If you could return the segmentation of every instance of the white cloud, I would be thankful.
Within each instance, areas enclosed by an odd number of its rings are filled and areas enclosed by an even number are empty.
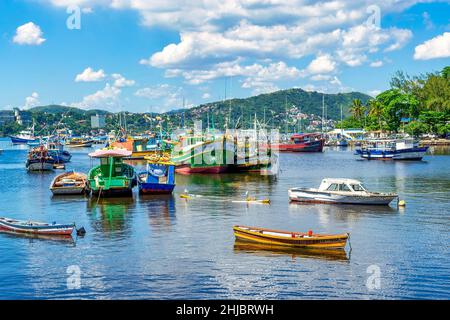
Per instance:
[[[202,96],[202,99],[210,99],[211,97],[212,96],[208,93],[204,93]]]
[[[114,85],[114,86],[119,88],[126,87],[130,87],[135,85],[135,81],[133,80],[126,79],[126,78],[119,74],[112,74],[111,76],[114,80],[115,78]]]
[[[177,109],[183,107],[183,91],[181,88],[172,86],[168,84],[158,84],[160,85],[151,86],[139,89],[135,93],[136,96],[144,98],[151,100],[155,107],[156,105],[158,109],[153,111],[164,112],[173,109]]]
[[[450,57],[450,32],[446,32],[441,35],[435,37],[415,47],[414,59],[419,60],[426,60],[438,58],[443,58]]]
[[[72,106],[87,109],[98,108],[114,110],[119,106],[119,98],[122,90],[118,88],[107,83],[105,87],[98,91],[93,94],[86,96],[83,98],[82,102],[77,103],[73,103]]]
[[[39,26],[31,22],[29,22],[21,26],[16,29],[16,33],[13,39],[13,42],[22,45],[39,45],[46,41],[42,36],[44,36]]]
[[[332,60],[331,56],[326,54],[327,55],[321,55],[317,56],[313,61],[312,60],[306,69],[305,72],[309,74],[324,74],[334,72],[336,68],[336,62]]]
[[[104,71],[101,69],[97,71],[95,71],[90,67],[88,67],[81,73],[76,76],[75,81],[78,82],[95,82],[103,80],[106,76]]]
[[[166,77],[183,77],[188,84],[200,84],[222,77],[237,76],[242,86],[254,90],[273,90],[277,88],[277,82],[302,76],[315,77],[314,81],[336,81],[333,76],[338,73],[343,66],[356,67],[374,59],[370,56],[377,52],[387,52],[400,49],[412,38],[411,30],[392,27],[383,28],[372,26],[366,23],[372,13],[367,12],[367,8],[372,5],[378,6],[384,15],[394,11],[399,12],[416,4],[421,0],[364,0],[358,1],[336,0],[329,1],[291,0],[229,0],[225,1],[209,0],[186,1],[182,0],[165,1],[159,0],[150,1],[138,0],[46,0],[55,5],[64,7],[70,3],[90,7],[103,6],[118,10],[134,10],[140,15],[142,25],[151,27],[155,26],[170,29],[179,34],[179,40],[169,44],[148,56],[144,56],[139,62],[147,66],[164,69]],[[273,61],[282,62],[293,75],[270,79],[266,75],[261,76]],[[306,59],[314,59],[309,66],[303,64]],[[328,76],[328,79],[319,80],[321,76]],[[251,76],[252,71],[258,75]],[[296,68],[304,68],[301,72]]]
[[[27,109],[37,106],[40,102],[39,101],[39,95],[37,92],[33,92],[31,95],[25,98],[25,103],[24,108]]]
[[[372,90],[367,92],[370,96],[375,97],[381,93],[383,91],[379,90]]]
[[[383,66],[383,61],[379,60],[375,61],[374,61],[370,63],[370,66],[376,68]]]

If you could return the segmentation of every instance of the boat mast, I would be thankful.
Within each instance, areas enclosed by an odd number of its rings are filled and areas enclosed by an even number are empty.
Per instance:
[[[288,133],[288,117],[287,102],[287,95],[285,92],[285,103],[286,119],[286,136]]]
[[[322,100],[322,130],[321,130],[323,134],[324,130],[324,124],[325,108],[324,99],[324,95],[323,93]]]

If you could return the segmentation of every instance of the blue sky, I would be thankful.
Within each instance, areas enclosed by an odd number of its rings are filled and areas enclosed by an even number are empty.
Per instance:
[[[325,92],[339,92],[358,91],[374,94],[388,88],[390,76],[397,70],[404,70],[411,74],[440,70],[450,63],[450,1],[431,2],[387,0],[380,1],[238,0],[221,1],[213,0],[196,1],[126,0],[2,0],[0,4],[0,85],[3,89],[0,98],[0,109],[50,104],[63,104],[86,108],[99,108],[111,110],[150,111],[160,112],[182,107],[184,101],[189,106],[223,99],[226,91],[227,97],[242,97],[294,87]],[[80,11],[80,29],[68,29],[66,23],[70,15],[66,11],[69,6]]]

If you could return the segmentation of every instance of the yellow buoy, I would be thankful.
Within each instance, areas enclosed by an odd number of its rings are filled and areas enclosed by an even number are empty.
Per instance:
[[[402,206],[402,207],[406,206],[406,202],[403,200],[399,200],[398,205],[398,206]]]
[[[180,198],[188,199],[192,198],[188,195],[182,194],[181,193]]]

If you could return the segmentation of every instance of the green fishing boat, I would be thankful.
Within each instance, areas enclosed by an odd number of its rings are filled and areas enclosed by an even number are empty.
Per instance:
[[[123,158],[131,156],[131,151],[124,149],[101,149],[89,154],[90,157],[100,159],[100,165],[92,168],[88,174],[88,181],[93,194],[100,196],[116,196],[131,195],[133,187],[137,185],[137,180],[135,171],[133,167],[123,162]]]

